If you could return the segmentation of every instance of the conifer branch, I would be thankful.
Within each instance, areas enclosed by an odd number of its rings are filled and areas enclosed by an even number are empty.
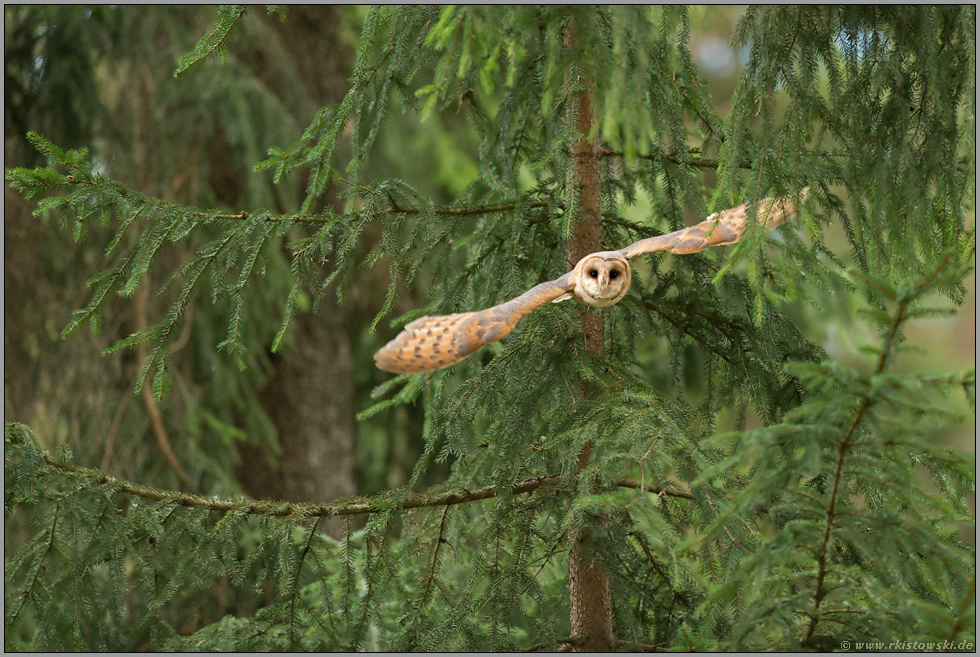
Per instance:
[[[640,546],[646,557],[651,567],[663,580],[670,588],[675,597],[689,608],[693,608],[693,606],[688,598],[680,592],[675,590],[671,584],[671,579],[654,557],[650,550],[645,537],[640,531],[635,531],[630,533]]]
[[[614,639],[617,648],[628,647],[639,652],[672,652],[669,649],[662,646],[650,644],[638,644],[622,639]]]
[[[860,403],[846,432],[838,443],[831,489],[824,524],[823,538],[816,554],[817,576],[814,594],[814,608],[811,616],[805,643],[812,638],[821,619],[820,606],[825,597],[831,591],[824,584],[830,569],[828,562],[831,538],[836,525],[838,501],[843,493],[840,490],[843,479],[844,464],[858,428],[862,423],[868,411],[875,402],[874,393],[870,391],[860,395]],[[934,284],[949,261],[948,254],[939,266],[931,275],[914,286],[911,293],[896,293],[876,284],[887,296],[899,303],[884,336],[874,375],[882,375],[887,367],[902,325],[909,317],[909,307],[927,288]],[[870,279],[866,279],[870,283],[874,283]]]
[[[648,485],[642,485],[637,481],[630,479],[625,479],[616,483],[617,487],[632,488],[642,490],[661,496],[666,496],[677,497],[687,499],[693,499],[693,494],[686,491],[675,489],[664,488]]]
[[[558,652],[571,652],[584,645],[589,636],[588,634],[578,634],[556,640],[561,646]],[[639,652],[670,652],[667,648],[660,646],[648,644],[638,644],[622,639],[613,639],[616,648],[628,647]],[[549,645],[545,643],[539,643],[522,651],[526,653],[541,651]]]
[[[655,161],[666,160],[672,163],[679,165],[710,169],[717,169],[720,161],[706,158],[698,158],[683,160],[666,154],[662,152],[658,155],[653,154],[647,155],[637,155],[636,158],[641,159]],[[602,148],[599,152],[601,157],[612,157],[625,158],[626,154],[606,148]],[[739,164],[740,168],[750,169],[752,164],[744,162]]]
[[[962,630],[967,629],[975,620],[975,614],[970,614],[969,610],[971,603],[975,602],[976,586],[976,575],[971,578],[968,588],[964,592],[961,603],[956,610],[955,622],[952,625],[947,636],[947,641],[951,642],[956,640]]]
[[[428,212],[441,216],[470,216],[503,212],[516,209],[522,205],[518,202],[512,201],[493,205],[479,206],[468,208],[454,208],[442,206],[433,208]],[[324,213],[312,215],[281,215],[264,217],[265,222],[277,222],[292,221],[306,223],[328,223],[341,220],[357,219],[363,217],[363,213],[347,213],[341,214]],[[213,215],[205,213],[194,213],[191,215],[218,220],[235,220],[240,221],[252,219],[248,212],[243,211],[238,213]],[[423,210],[416,208],[400,208],[392,199],[392,205],[384,211],[376,214],[381,215],[395,214],[412,215],[421,214]],[[548,207],[550,203],[543,201],[534,201],[528,205],[532,208]]]
[[[273,223],[288,222],[323,224],[339,221],[363,218],[365,213],[352,212],[344,213],[327,212],[306,215],[298,214],[269,215],[262,218],[263,222]],[[427,212],[440,216],[473,216],[514,210],[524,205],[518,200],[509,200],[497,204],[460,208],[441,206],[432,208]],[[185,212],[185,216],[206,220],[233,221],[248,221],[254,219],[257,214],[244,211],[217,214],[206,211]],[[391,214],[416,215],[424,211],[419,208],[401,208],[389,195],[390,207],[381,212],[375,213],[380,216]],[[84,185],[100,189],[104,187],[99,181],[82,178],[70,174],[63,176],[66,182],[76,185]],[[113,192],[122,198],[136,198],[137,196],[126,187],[114,187]],[[532,201],[527,207],[534,208],[542,208],[555,204],[548,201]],[[178,209],[177,205],[158,200],[158,205],[162,208],[171,208]]]
[[[433,549],[429,564],[428,571],[425,577],[425,587],[421,594],[413,622],[413,627],[418,628],[420,619],[428,602],[433,583],[437,578],[442,559],[440,554],[442,546],[445,541],[444,537],[447,529],[449,508],[447,505],[442,514],[440,522],[438,535],[433,542]]]
[[[296,600],[299,595],[300,581],[300,576],[305,560],[311,549],[314,538],[318,535],[317,530],[318,526],[323,518],[318,516],[311,527],[303,549],[299,556],[292,583],[290,598],[289,645],[290,652],[296,650],[296,634],[295,630],[296,620]]]
[[[588,637],[588,635],[583,634],[581,635],[574,635],[558,639],[556,642],[562,645],[559,652],[570,652],[574,647],[582,645]],[[521,651],[527,653],[540,651],[550,644],[544,643],[539,643]]]
[[[57,505],[53,517],[52,524],[44,554],[40,559],[36,561],[36,565],[32,567],[34,571],[30,584],[20,593],[20,602],[16,611],[10,620],[5,622],[5,627],[12,627],[19,616],[28,598],[33,596],[33,591],[37,583],[39,574],[44,570],[40,565],[44,562],[54,546],[57,534],[56,531],[59,516],[57,512],[61,505]]]
[[[152,428],[162,453],[177,475],[181,483],[185,485],[191,480],[172,448],[166,428],[158,405],[150,386],[143,385],[141,380],[141,392],[146,410],[149,416]],[[148,290],[146,286],[140,286],[137,290],[135,296],[136,331],[144,330],[149,324],[147,317]],[[137,348],[137,362],[145,362],[147,358],[147,349],[145,343],[140,343]],[[167,343],[161,341],[161,345]]]
[[[432,214],[446,216],[464,216],[486,214],[517,209],[521,205],[516,202],[506,202],[500,204],[484,206],[479,206],[472,208],[460,208],[438,207],[431,209]],[[393,204],[391,213],[412,215],[421,213],[421,210],[417,208],[399,208]],[[549,203],[542,201],[535,201],[529,204],[529,207],[536,208],[547,207]]]
[[[111,484],[124,492],[145,499],[160,501],[170,501],[184,507],[205,508],[218,512],[228,512],[246,509],[252,514],[279,517],[297,516],[308,517],[324,517],[362,515],[392,511],[408,511],[413,509],[454,505],[494,498],[501,492],[497,488],[489,487],[424,495],[410,495],[399,501],[350,501],[338,500],[326,503],[296,503],[265,501],[241,501],[216,499],[188,493],[151,488],[109,475],[99,470],[57,460],[43,452],[43,458],[46,464],[67,473],[92,480],[101,485]],[[566,474],[551,474],[523,480],[510,488],[512,494],[525,494],[533,492],[547,485],[566,481]],[[613,486],[640,489],[658,495],[692,499],[691,493],[680,490],[650,486],[641,487],[637,482],[629,479],[614,483]],[[21,441],[13,441],[9,432],[4,441],[10,445]]]
[[[665,160],[680,166],[689,166],[707,169],[717,169],[720,165],[720,161],[715,159],[703,158],[681,159],[667,154],[661,151],[659,154],[639,155],[634,156],[640,159],[654,161]],[[838,160],[846,157],[846,154],[827,151],[813,153],[818,157],[830,160]],[[610,157],[625,158],[627,154],[607,148],[602,148],[600,152],[601,158]],[[746,161],[737,163],[737,168],[746,169],[754,169],[753,163]]]
[[[216,24],[212,26],[211,30],[201,37],[194,51],[180,58],[179,64],[173,75],[177,77],[196,64],[216,54],[220,54],[227,50],[226,41],[249,9],[245,4],[238,6],[227,6],[218,10],[221,16]]]

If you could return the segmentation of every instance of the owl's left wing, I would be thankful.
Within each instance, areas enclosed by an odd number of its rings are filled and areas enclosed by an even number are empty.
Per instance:
[[[640,240],[619,251],[627,260],[642,254],[662,251],[667,251],[678,254],[688,254],[698,252],[710,247],[735,243],[743,237],[747,225],[749,204],[745,203],[737,207],[728,209],[712,214],[705,220],[693,226],[661,236]],[[795,208],[788,198],[779,199],[767,198],[759,202],[755,214],[757,221],[768,228],[775,228],[795,213]],[[805,200],[808,195],[808,187],[800,191],[800,201]]]
[[[557,279],[540,284],[510,301],[484,310],[440,316],[426,316],[407,324],[401,333],[375,354],[374,359],[378,369],[398,373],[415,373],[435,370],[447,367],[465,358],[484,346],[499,340],[509,334],[519,320],[537,308],[566,294],[572,289],[570,272]]]

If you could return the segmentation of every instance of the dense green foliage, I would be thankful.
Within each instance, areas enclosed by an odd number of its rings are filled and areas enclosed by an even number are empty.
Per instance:
[[[303,175],[307,193],[295,212],[208,209],[172,203],[101,174],[84,150],[64,150],[39,133],[30,137],[47,166],[6,170],[6,182],[82,240],[99,228],[111,230],[106,267],[90,281],[92,296],[64,331],[99,325],[107,308],[128,296],[171,246],[207,235],[167,276],[159,292],[171,305],[164,318],[108,350],[147,349],[140,382],[162,399],[171,388],[170,353],[192,299],[205,294],[227,312],[227,331],[213,344],[242,367],[257,367],[245,304],[288,248],[291,288],[282,288],[272,351],[283,345],[298,305],[348,299],[358,277],[386,267],[389,286],[360,348],[370,352],[410,318],[488,307],[564,273],[580,201],[573,146],[579,94],[593,97],[601,150],[603,245],[616,248],[747,200],[812,192],[793,223],[770,235],[752,228],[738,245],[689,256],[651,255],[636,263],[633,288],[621,303],[604,311],[606,354],[601,357],[583,348],[574,306],[549,304],[524,320],[511,336],[442,373],[396,377],[378,386],[362,421],[391,417],[406,405],[424,411],[422,454],[404,487],[364,499],[287,504],[159,491],[71,465],[71,453],[49,456],[23,424],[5,426],[6,518],[31,525],[30,538],[6,558],[5,622],[7,649],[320,650],[472,650],[555,649],[569,642],[567,563],[569,527],[587,527],[611,582],[617,645],[707,650],[840,649],[843,641],[975,642],[975,519],[965,499],[975,490],[972,456],[946,444],[949,428],[968,421],[949,397],[963,390],[975,416],[975,371],[911,373],[900,365],[909,321],[955,312],[975,263],[975,7],[761,7],[748,10],[731,38],[748,56],[726,115],[718,109],[690,51],[691,13],[682,7],[390,7],[372,8],[364,20],[349,92],[338,105],[322,108],[296,142],[273,150],[257,167],[283,182]],[[459,130],[458,147],[479,164],[448,204],[426,192],[426,171],[380,179],[365,176],[396,109]],[[177,84],[203,74],[247,15],[228,8],[182,63]],[[860,357],[833,358],[809,325],[817,317],[871,330]],[[337,542],[317,532],[323,517],[369,518]],[[342,190],[347,212],[320,209],[331,182]],[[450,473],[444,484],[419,491],[436,465]],[[864,313],[852,325],[840,308],[850,304]],[[576,462],[586,444],[593,445],[585,468]],[[236,591],[234,610],[221,600]]]

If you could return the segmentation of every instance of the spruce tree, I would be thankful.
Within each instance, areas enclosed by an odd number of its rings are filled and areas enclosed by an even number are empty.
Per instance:
[[[975,259],[975,7],[764,7],[747,9],[730,38],[747,58],[726,114],[719,110],[690,51],[692,11],[682,7],[373,7],[365,16],[347,95],[318,112],[303,134],[256,165],[278,182],[303,179],[306,197],[294,210],[222,209],[175,204],[98,173],[84,149],[67,151],[40,133],[30,137],[48,166],[7,169],[6,182],[82,239],[99,224],[113,230],[106,269],[91,279],[92,297],[64,332],[92,325],[172,249],[199,233],[209,239],[169,272],[160,293],[172,304],[161,321],[124,338],[109,350],[143,349],[146,354],[138,384],[163,400],[171,389],[170,353],[191,299],[206,295],[230,312],[220,352],[242,359],[249,327],[237,320],[244,288],[263,285],[263,269],[287,242],[292,288],[283,291],[273,351],[285,344],[301,305],[332,295],[347,302],[361,279],[386,269],[387,290],[358,345],[367,355],[414,317],[487,308],[564,273],[581,255],[676,230],[719,209],[776,196],[799,203],[797,217],[772,234],[752,223],[740,243],[696,254],[644,256],[624,301],[600,312],[554,303],[527,316],[511,335],[447,370],[419,375],[356,374],[378,383],[359,417],[364,422],[422,412],[421,455],[404,485],[367,497],[294,503],[158,489],[74,463],[67,449],[50,454],[24,424],[5,425],[6,518],[29,516],[35,531],[6,557],[5,630],[9,649],[416,650],[614,649],[829,650],[904,642],[958,649],[975,647],[975,520],[966,500],[976,489],[971,455],[946,443],[950,430],[975,415],[975,372],[908,371],[906,334],[912,320],[953,313],[964,302]],[[397,177],[370,177],[396,112],[453,126],[479,166],[451,200],[443,202],[424,191],[425,170]],[[192,79],[224,53],[248,11],[228,7],[177,68],[178,79]],[[200,623],[199,592],[217,587],[255,594],[215,622]],[[858,355],[835,355],[815,324],[827,322],[867,336]],[[321,532],[330,516],[347,523],[340,541]],[[334,184],[347,205],[337,212],[322,202]],[[446,481],[425,486],[439,467]]]

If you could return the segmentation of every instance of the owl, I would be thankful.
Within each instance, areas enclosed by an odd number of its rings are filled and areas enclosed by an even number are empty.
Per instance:
[[[599,309],[617,304],[628,292],[631,282],[630,259],[643,254],[664,251],[680,254],[691,254],[712,246],[736,243],[745,233],[749,207],[747,203],[740,206],[715,213],[696,225],[661,236],[640,240],[620,250],[596,252],[583,257],[572,270],[555,280],[542,283],[510,301],[484,310],[440,316],[426,316],[407,324],[403,331],[375,354],[374,359],[378,369],[398,373],[414,373],[437,370],[459,362],[482,347],[506,337],[521,319],[544,304],[573,298],[582,305]],[[756,219],[767,228],[775,228],[796,211],[788,199],[763,199],[757,208]],[[802,189],[800,199],[806,199],[808,190]]]

